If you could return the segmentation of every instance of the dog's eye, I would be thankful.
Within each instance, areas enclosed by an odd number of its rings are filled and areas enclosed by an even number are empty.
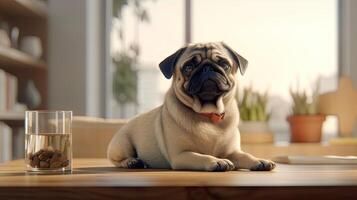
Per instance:
[[[183,68],[183,73],[186,75],[190,75],[190,74],[193,70],[194,69],[193,65],[189,64],[187,66],[186,64]]]
[[[219,64],[225,71],[229,70],[231,66],[226,62],[225,61],[221,61]]]

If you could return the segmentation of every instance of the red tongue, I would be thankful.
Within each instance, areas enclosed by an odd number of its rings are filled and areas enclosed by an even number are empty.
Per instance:
[[[199,113],[203,116],[210,118],[210,121],[211,119],[212,123],[217,124],[221,122],[224,118],[225,113],[218,114],[216,113]]]

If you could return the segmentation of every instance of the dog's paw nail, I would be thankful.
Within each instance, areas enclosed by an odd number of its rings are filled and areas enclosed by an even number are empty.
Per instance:
[[[249,169],[252,171],[269,171],[273,170],[276,166],[276,165],[273,161],[267,160],[259,160],[260,164],[257,165]]]
[[[222,159],[217,161],[216,162],[213,166],[211,170],[211,171],[218,172],[229,171],[234,169],[235,168],[234,164],[230,161],[226,159]]]
[[[129,160],[128,160],[127,164],[127,168],[132,169],[140,169],[145,168],[145,164],[141,159],[133,158]]]

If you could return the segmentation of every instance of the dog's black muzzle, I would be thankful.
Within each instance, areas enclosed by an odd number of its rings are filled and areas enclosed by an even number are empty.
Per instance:
[[[205,102],[209,102],[214,101],[225,92],[229,91],[230,85],[223,71],[216,66],[209,64],[205,64],[196,72],[192,76],[189,81],[187,89],[187,93],[193,96],[197,96],[201,101]]]

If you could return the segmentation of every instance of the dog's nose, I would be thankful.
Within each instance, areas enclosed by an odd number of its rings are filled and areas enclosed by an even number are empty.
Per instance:
[[[207,91],[216,91],[217,89],[217,83],[214,81],[210,79],[209,79],[205,81],[204,82],[201,89]]]

